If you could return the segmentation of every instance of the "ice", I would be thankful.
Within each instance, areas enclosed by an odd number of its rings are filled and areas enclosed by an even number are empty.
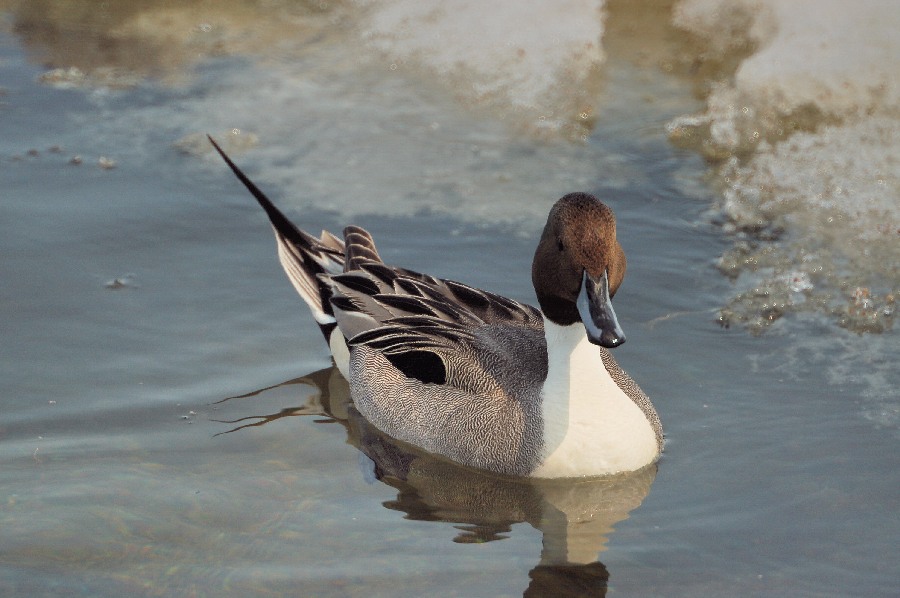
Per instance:
[[[386,2],[359,2],[374,7],[363,30],[363,37],[390,61],[392,70],[410,64],[426,69],[431,76],[438,76],[462,101],[490,107],[519,126],[534,132],[543,128],[580,134],[588,131],[584,125],[593,114],[598,71],[604,57],[601,47],[603,32],[603,0],[564,0],[552,3],[535,0],[502,3],[487,3],[474,0],[461,0],[451,3],[416,0],[393,0]]]
[[[736,235],[736,246],[720,260],[720,269],[749,289],[736,295],[723,312],[726,321],[741,321],[758,331],[788,311],[814,308],[831,316],[838,324],[856,332],[880,332],[891,328],[894,298],[900,285],[897,262],[900,234],[900,40],[900,3],[881,0],[851,3],[834,0],[783,2],[776,0],[683,0],[674,11],[674,24],[703,39],[705,58],[731,64],[726,55],[745,53],[732,72],[719,72],[719,80],[709,85],[705,112],[676,119],[669,124],[669,137],[697,148],[713,161],[722,192],[719,209],[727,230]],[[794,301],[784,279],[790,271],[810,281],[810,287],[799,290],[813,300]],[[760,289],[783,298],[775,319],[769,301],[760,301]],[[866,308],[861,310],[856,289],[865,289]]]
[[[122,116],[128,130],[157,131],[166,122],[168,143],[191,155],[209,155],[204,133],[213,132],[237,154],[252,147],[243,163],[268,189],[303,190],[302,203],[322,205],[345,214],[451,212],[463,219],[510,223],[530,234],[560,190],[599,188],[613,195],[640,176],[626,153],[594,143],[598,112],[639,120],[647,105],[677,101],[666,84],[642,88],[641,99],[622,100],[622,85],[612,83],[623,59],[672,72],[674,63],[689,64],[706,109],[670,121],[669,136],[709,156],[720,195],[715,219],[736,243],[720,260],[719,269],[736,282],[732,309],[739,321],[772,323],[793,312],[814,309],[852,330],[887,330],[893,310],[887,305],[898,289],[900,178],[900,1],[876,0],[852,3],[835,0],[670,0],[664,3],[608,3],[603,0],[491,3],[399,0],[302,3],[274,0],[263,10],[239,3],[210,12],[202,5],[112,3],[99,22],[91,10],[48,12],[28,3],[17,3],[13,19],[25,45],[49,68],[43,79],[47,85],[114,88],[94,98],[101,110],[114,103],[116,83],[150,76],[189,87],[176,115],[148,104]],[[868,289],[878,325],[858,321],[851,312],[854,288]],[[240,72],[209,65],[211,56],[266,65]],[[777,318],[759,316],[770,307],[753,289],[781,296]],[[136,155],[115,155],[121,165],[141,155],[141,137],[128,141]],[[123,139],[122,126],[113,123],[95,138]],[[247,131],[234,139],[222,131]],[[617,96],[599,90],[602,80]]]
[[[737,105],[760,108],[785,116],[805,106],[813,106],[824,115],[844,117],[897,106],[900,101],[900,81],[899,75],[900,42],[896,33],[900,28],[900,6],[893,0],[867,0],[851,3],[840,0],[796,0],[788,3],[778,0],[683,0],[674,11],[675,24],[707,40],[710,53],[724,53],[739,45],[738,41],[748,42],[758,49],[739,64],[729,87],[718,90],[717,95],[736,91]]]

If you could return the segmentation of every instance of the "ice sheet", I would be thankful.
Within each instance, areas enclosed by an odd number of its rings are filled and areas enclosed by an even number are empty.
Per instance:
[[[676,119],[669,125],[671,137],[698,148],[720,165],[715,169],[723,191],[719,215],[736,235],[736,247],[721,259],[722,270],[739,280],[739,291],[723,314],[724,322],[740,321],[759,331],[789,311],[813,309],[831,314],[839,324],[860,332],[879,332],[891,327],[894,301],[900,282],[897,266],[900,235],[900,55],[900,3],[871,0],[867,2],[747,0],[684,0],[675,8],[674,23],[705,41],[706,59],[722,59],[727,53],[752,49],[732,73],[720,73],[721,80],[709,86],[706,112]]]
[[[373,7],[369,20],[363,27],[363,37],[390,60],[392,69],[406,68],[411,65],[422,67],[445,83],[453,94],[465,102],[488,106],[518,126],[534,132],[543,129],[552,131],[566,130],[571,136],[587,133],[586,125],[593,115],[599,69],[603,59],[601,40],[603,33],[603,0],[565,0],[549,3],[538,0],[525,0],[513,3],[488,3],[469,0],[447,3],[412,0],[392,0],[388,2],[359,2]]]

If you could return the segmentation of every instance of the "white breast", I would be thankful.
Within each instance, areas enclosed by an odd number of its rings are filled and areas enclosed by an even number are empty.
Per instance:
[[[536,477],[575,477],[600,475],[636,470],[654,461],[659,454],[655,432],[643,412],[618,386],[604,367],[599,349],[588,341],[583,326],[579,323],[569,326],[559,326],[545,319],[544,323],[548,349],[548,375],[542,390],[542,408],[544,424],[542,462],[532,474]]]

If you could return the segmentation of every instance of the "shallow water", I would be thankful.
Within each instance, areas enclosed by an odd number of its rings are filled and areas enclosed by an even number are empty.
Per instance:
[[[595,92],[596,120],[586,141],[532,134],[496,107],[454,97],[426,70],[397,71],[359,59],[332,12],[337,33],[320,25],[263,53],[251,37],[224,37],[226,51],[153,54],[168,59],[143,71],[138,57],[121,65],[144,78],[124,87],[39,84],[43,60],[56,67],[70,44],[34,32],[58,23],[9,10],[0,38],[0,331],[0,595],[206,595],[427,596],[601,595],[605,590],[627,596],[890,596],[897,582],[897,331],[857,336],[812,314],[755,336],[716,325],[717,310],[734,290],[715,263],[732,242],[703,216],[715,199],[701,158],[666,141],[666,121],[697,109],[689,82],[610,54]],[[355,418],[314,323],[279,269],[266,219],[218,160],[172,146],[189,135],[209,131],[224,137],[235,127],[250,142],[234,157],[305,229],[339,231],[348,218],[373,232],[385,260],[533,302],[528,273],[535,236],[553,199],[576,188],[596,192],[615,208],[630,274],[615,301],[629,340],[615,356],[653,399],[667,431],[667,447],[658,469],[595,482],[539,484],[481,476],[399,450]],[[181,24],[149,11],[144,26]],[[257,27],[270,30],[280,13],[274,10]]]

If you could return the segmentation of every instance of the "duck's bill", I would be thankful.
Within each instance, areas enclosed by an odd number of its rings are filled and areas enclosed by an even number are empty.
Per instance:
[[[605,270],[602,276],[595,279],[584,270],[582,285],[577,301],[577,307],[582,321],[585,327],[590,342],[608,348],[614,348],[624,343],[626,339],[623,330],[619,324],[610,299],[609,290],[608,274]]]

